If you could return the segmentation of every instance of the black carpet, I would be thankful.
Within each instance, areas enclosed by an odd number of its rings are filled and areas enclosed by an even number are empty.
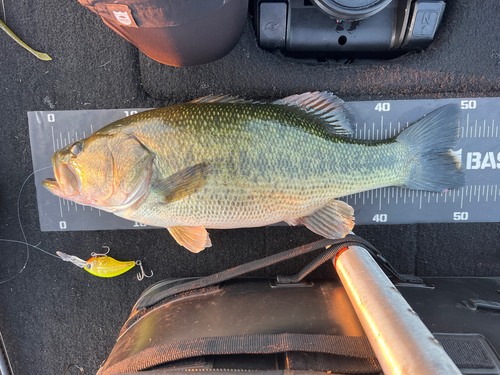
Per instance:
[[[105,26],[97,16],[73,1],[51,0],[5,0],[6,23],[22,39],[34,48],[47,53],[54,59],[50,62],[39,61],[0,31],[0,99],[2,139],[0,145],[0,238],[23,241],[16,206],[21,185],[33,170],[26,111],[154,107],[191,100],[212,93],[224,93],[252,99],[274,99],[311,90],[330,90],[346,100],[398,99],[500,96],[500,35],[498,31],[499,2],[495,0],[481,1],[458,0],[449,2],[435,41],[424,53],[413,53],[385,62],[357,62],[349,65],[332,62],[301,61],[258,49],[250,20],[240,41],[229,55],[213,63],[193,68],[177,68],[162,65],[150,59]],[[27,240],[53,253],[58,250],[87,259],[91,252],[100,252],[103,245],[111,247],[111,257],[122,260],[141,260],[147,272],[152,268],[155,276],[142,282],[134,280],[134,271],[112,279],[97,278],[72,265],[31,249],[29,262],[21,274],[9,282],[0,284],[0,328],[16,374],[61,374],[68,363],[78,363],[89,374],[95,373],[110,351],[121,327],[139,295],[147,286],[165,278],[202,276],[316,240],[318,236],[303,227],[276,227],[210,231],[213,247],[199,254],[192,254],[177,245],[166,230],[70,232],[42,233],[39,228],[35,191],[32,177],[27,182],[20,199],[20,216]],[[400,272],[428,276],[500,276],[500,224],[464,224],[369,226],[355,227],[355,233],[372,242]],[[18,244],[0,242],[0,280],[15,275],[26,261],[26,248]],[[297,272],[310,258],[256,272],[260,277]],[[324,266],[313,275],[327,278],[334,272],[332,266]]]

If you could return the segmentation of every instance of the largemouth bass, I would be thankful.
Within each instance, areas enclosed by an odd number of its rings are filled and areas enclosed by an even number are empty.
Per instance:
[[[342,100],[328,92],[314,92],[291,96],[268,104],[220,96],[210,96],[187,103],[160,108],[130,116],[110,124],[84,139],[69,145],[54,153],[52,159],[55,177],[43,180],[43,185],[56,195],[84,205],[90,205],[134,221],[167,228],[179,244],[194,252],[198,252],[212,245],[206,228],[234,228],[263,226],[284,221],[292,225],[302,224],[317,234],[329,238],[343,237],[354,227],[353,207],[335,198],[371,189],[394,186],[440,192],[465,185],[465,178],[459,161],[451,150],[457,143],[461,112],[457,105],[447,105],[434,111],[392,138],[379,141],[364,141],[347,137],[353,130]]]

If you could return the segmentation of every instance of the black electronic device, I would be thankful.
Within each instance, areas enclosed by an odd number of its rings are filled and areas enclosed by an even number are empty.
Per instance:
[[[258,0],[254,4],[254,19],[259,46],[264,49],[281,50],[296,57],[337,57],[390,58],[412,50],[426,49],[433,40],[445,8],[445,1],[431,0],[359,0],[353,1],[337,0]]]

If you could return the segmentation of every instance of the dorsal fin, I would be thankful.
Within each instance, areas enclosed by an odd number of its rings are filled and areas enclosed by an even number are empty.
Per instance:
[[[254,101],[240,98],[228,95],[224,95],[218,94],[220,95],[210,95],[196,99],[190,102],[191,103],[221,103],[242,104],[254,104],[259,103],[258,101]]]
[[[352,118],[351,114],[345,106],[344,101],[336,96],[332,93],[327,91],[321,92],[308,92],[301,94],[289,96],[271,103],[277,105],[283,105],[297,108],[305,112],[313,120],[319,122],[324,125],[327,130],[332,134],[348,136],[354,133],[354,129],[351,122]]]

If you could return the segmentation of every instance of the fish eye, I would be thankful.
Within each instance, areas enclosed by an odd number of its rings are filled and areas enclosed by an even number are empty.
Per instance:
[[[70,151],[73,156],[75,156],[79,154],[82,151],[83,145],[81,142],[77,142],[71,147]]]
[[[88,270],[90,270],[92,266],[90,265],[92,264],[88,264],[84,267]]]

